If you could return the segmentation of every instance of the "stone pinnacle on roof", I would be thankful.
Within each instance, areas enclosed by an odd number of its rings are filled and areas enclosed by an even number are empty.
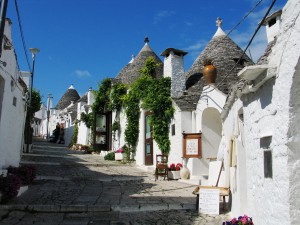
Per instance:
[[[221,25],[222,27],[222,20],[219,16],[216,21],[216,25],[218,28],[216,32],[213,37],[222,36],[226,36],[226,33],[222,30]]]
[[[146,44],[149,43],[149,39],[147,35],[144,40],[144,41]]]

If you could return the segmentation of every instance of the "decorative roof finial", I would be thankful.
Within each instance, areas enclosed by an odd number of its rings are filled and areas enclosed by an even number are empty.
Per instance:
[[[217,27],[221,27],[222,23],[222,20],[219,16],[216,21],[216,25]]]
[[[145,43],[149,43],[149,39],[147,35],[144,40]]]

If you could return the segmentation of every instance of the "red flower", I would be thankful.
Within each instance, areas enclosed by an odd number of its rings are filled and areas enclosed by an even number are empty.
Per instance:
[[[172,164],[170,164],[169,170],[171,171],[175,171],[176,170],[175,165],[173,162]]]

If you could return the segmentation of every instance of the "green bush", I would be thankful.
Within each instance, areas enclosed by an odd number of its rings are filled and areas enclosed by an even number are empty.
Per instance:
[[[106,160],[114,161],[115,159],[115,153],[113,152],[111,152],[107,154],[104,158]]]

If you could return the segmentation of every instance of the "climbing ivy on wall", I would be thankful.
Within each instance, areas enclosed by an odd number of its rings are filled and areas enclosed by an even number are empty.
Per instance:
[[[125,94],[126,96],[127,90],[127,86],[124,84],[116,84],[112,86],[110,96],[109,110],[114,110],[118,111],[122,108],[124,99]]]
[[[127,123],[125,131],[125,140],[130,148],[135,151],[138,139],[139,133],[140,104],[140,100],[143,102],[141,106],[142,108],[150,111],[150,124],[153,128],[153,138],[157,143],[162,153],[167,154],[170,152],[169,127],[172,118],[174,114],[174,109],[172,105],[171,95],[170,91],[171,87],[171,82],[170,78],[153,79],[155,69],[158,65],[153,57],[149,57],[145,62],[145,66],[140,71],[142,75],[133,83],[125,99],[125,111],[127,118]]]
[[[159,65],[152,56],[145,61],[144,67],[140,70],[141,76],[129,87],[123,84],[116,84],[112,86],[111,79],[108,78],[103,80],[101,84],[98,85],[98,91],[94,91],[95,97],[95,101],[92,107],[93,113],[98,112],[102,113],[108,110],[116,110],[116,117],[112,127],[112,132],[114,132],[114,137],[116,131],[120,129],[119,114],[123,106],[127,118],[127,122],[125,130],[125,140],[129,148],[129,152],[135,152],[139,135],[139,130],[140,108],[150,111],[150,124],[153,128],[153,138],[157,143],[162,153],[167,154],[170,152],[169,127],[174,114],[174,109],[172,105],[171,95],[170,91],[171,87],[171,78],[165,78],[155,79],[155,68]],[[83,122],[84,120],[88,127],[91,115],[81,115]]]
[[[107,78],[103,80],[102,81],[99,85],[98,83],[98,91],[94,91],[95,99],[95,101],[92,106],[92,109],[94,113],[103,113],[107,110],[110,103],[110,94],[112,82],[110,78]]]
[[[170,91],[171,87],[171,78],[163,78],[151,83],[150,87],[145,98],[143,98],[142,108],[147,109],[151,112],[149,122],[152,127],[153,131],[153,138],[157,143],[162,153],[169,154],[170,150],[169,127],[175,111],[172,105],[171,95]]]
[[[82,120],[85,124],[87,128],[92,128],[93,126],[94,118],[93,113],[89,113],[87,114],[83,112],[81,114],[81,122]]]
[[[120,131],[120,112],[123,105],[125,94],[126,96],[127,91],[127,87],[125,84],[119,83],[121,84],[116,84],[112,86],[110,96],[110,102],[108,107],[111,111],[115,110],[116,114],[114,121],[112,125],[112,130],[113,138],[115,141],[116,137],[116,132],[119,131]]]

